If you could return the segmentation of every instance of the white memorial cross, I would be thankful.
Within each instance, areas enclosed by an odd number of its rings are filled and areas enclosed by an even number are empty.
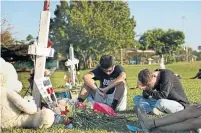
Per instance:
[[[76,74],[75,65],[78,65],[79,61],[78,59],[74,58],[74,50],[72,45],[71,43],[69,50],[69,55],[70,59],[67,59],[69,60],[65,62],[65,66],[70,66],[70,73],[73,87],[75,84]]]
[[[29,46],[28,53],[29,54],[37,55],[36,56],[35,70],[34,77],[34,81],[44,78],[44,74],[46,61],[46,56],[47,56],[53,57],[54,53],[54,50],[50,48],[47,48],[48,38],[49,31],[50,19],[50,12],[49,10],[50,0],[45,0],[44,3],[44,8],[41,14],[40,21],[39,32],[38,41],[37,45],[36,43],[33,45]],[[40,107],[41,105],[41,97],[40,92],[37,87],[36,83],[34,82],[33,88],[33,92],[32,93],[35,101],[37,105],[37,107]]]

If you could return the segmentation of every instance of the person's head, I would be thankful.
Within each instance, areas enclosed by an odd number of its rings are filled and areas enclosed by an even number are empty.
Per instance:
[[[199,69],[199,72],[201,72],[201,69]]]
[[[141,89],[152,88],[157,84],[158,79],[157,77],[158,73],[157,71],[153,72],[152,72],[148,69],[145,69],[141,70],[138,74],[138,76],[137,87]]]
[[[100,59],[100,66],[102,71],[109,75],[114,71],[115,63],[115,58],[113,56],[109,55],[103,55]]]

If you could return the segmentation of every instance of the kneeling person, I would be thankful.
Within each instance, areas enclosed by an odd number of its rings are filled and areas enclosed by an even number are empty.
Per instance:
[[[103,55],[100,60],[100,65],[96,68],[88,73],[83,77],[84,83],[84,87],[82,88],[80,93],[78,99],[79,102],[83,102],[87,97],[91,98],[95,101],[100,103],[104,103],[110,106],[115,110],[122,111],[126,109],[127,92],[126,83],[126,75],[125,71],[123,67],[119,65],[115,65],[115,60],[113,56],[109,55]],[[99,80],[100,82],[100,87],[97,87],[95,80]]]
[[[188,106],[189,104],[187,97],[182,86],[182,85],[179,80],[174,74],[172,71],[166,69],[158,71],[151,72],[150,70],[146,69],[143,70],[138,73],[138,88],[142,89],[143,91],[143,96],[136,96],[134,97],[134,101],[135,105],[141,108],[145,109],[146,113],[153,113],[157,115],[159,115],[163,113],[161,112],[170,113],[174,113],[182,110]]]

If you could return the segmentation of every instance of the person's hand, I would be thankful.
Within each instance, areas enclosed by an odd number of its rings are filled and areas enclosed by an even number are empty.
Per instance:
[[[98,87],[96,91],[100,96],[105,97],[105,93],[99,88]]]
[[[143,86],[141,82],[138,80],[137,83],[137,88],[144,90],[146,89],[146,86]]]

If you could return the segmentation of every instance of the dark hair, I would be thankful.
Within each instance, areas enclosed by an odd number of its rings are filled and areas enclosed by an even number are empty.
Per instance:
[[[198,70],[201,71],[201,69]]]
[[[145,69],[141,70],[138,74],[138,80],[144,85],[148,85],[149,80],[150,82],[151,76],[151,71],[148,69]]]
[[[115,58],[113,56],[109,55],[103,55],[100,59],[100,64],[101,68],[106,69],[107,69],[111,67],[115,64]]]

